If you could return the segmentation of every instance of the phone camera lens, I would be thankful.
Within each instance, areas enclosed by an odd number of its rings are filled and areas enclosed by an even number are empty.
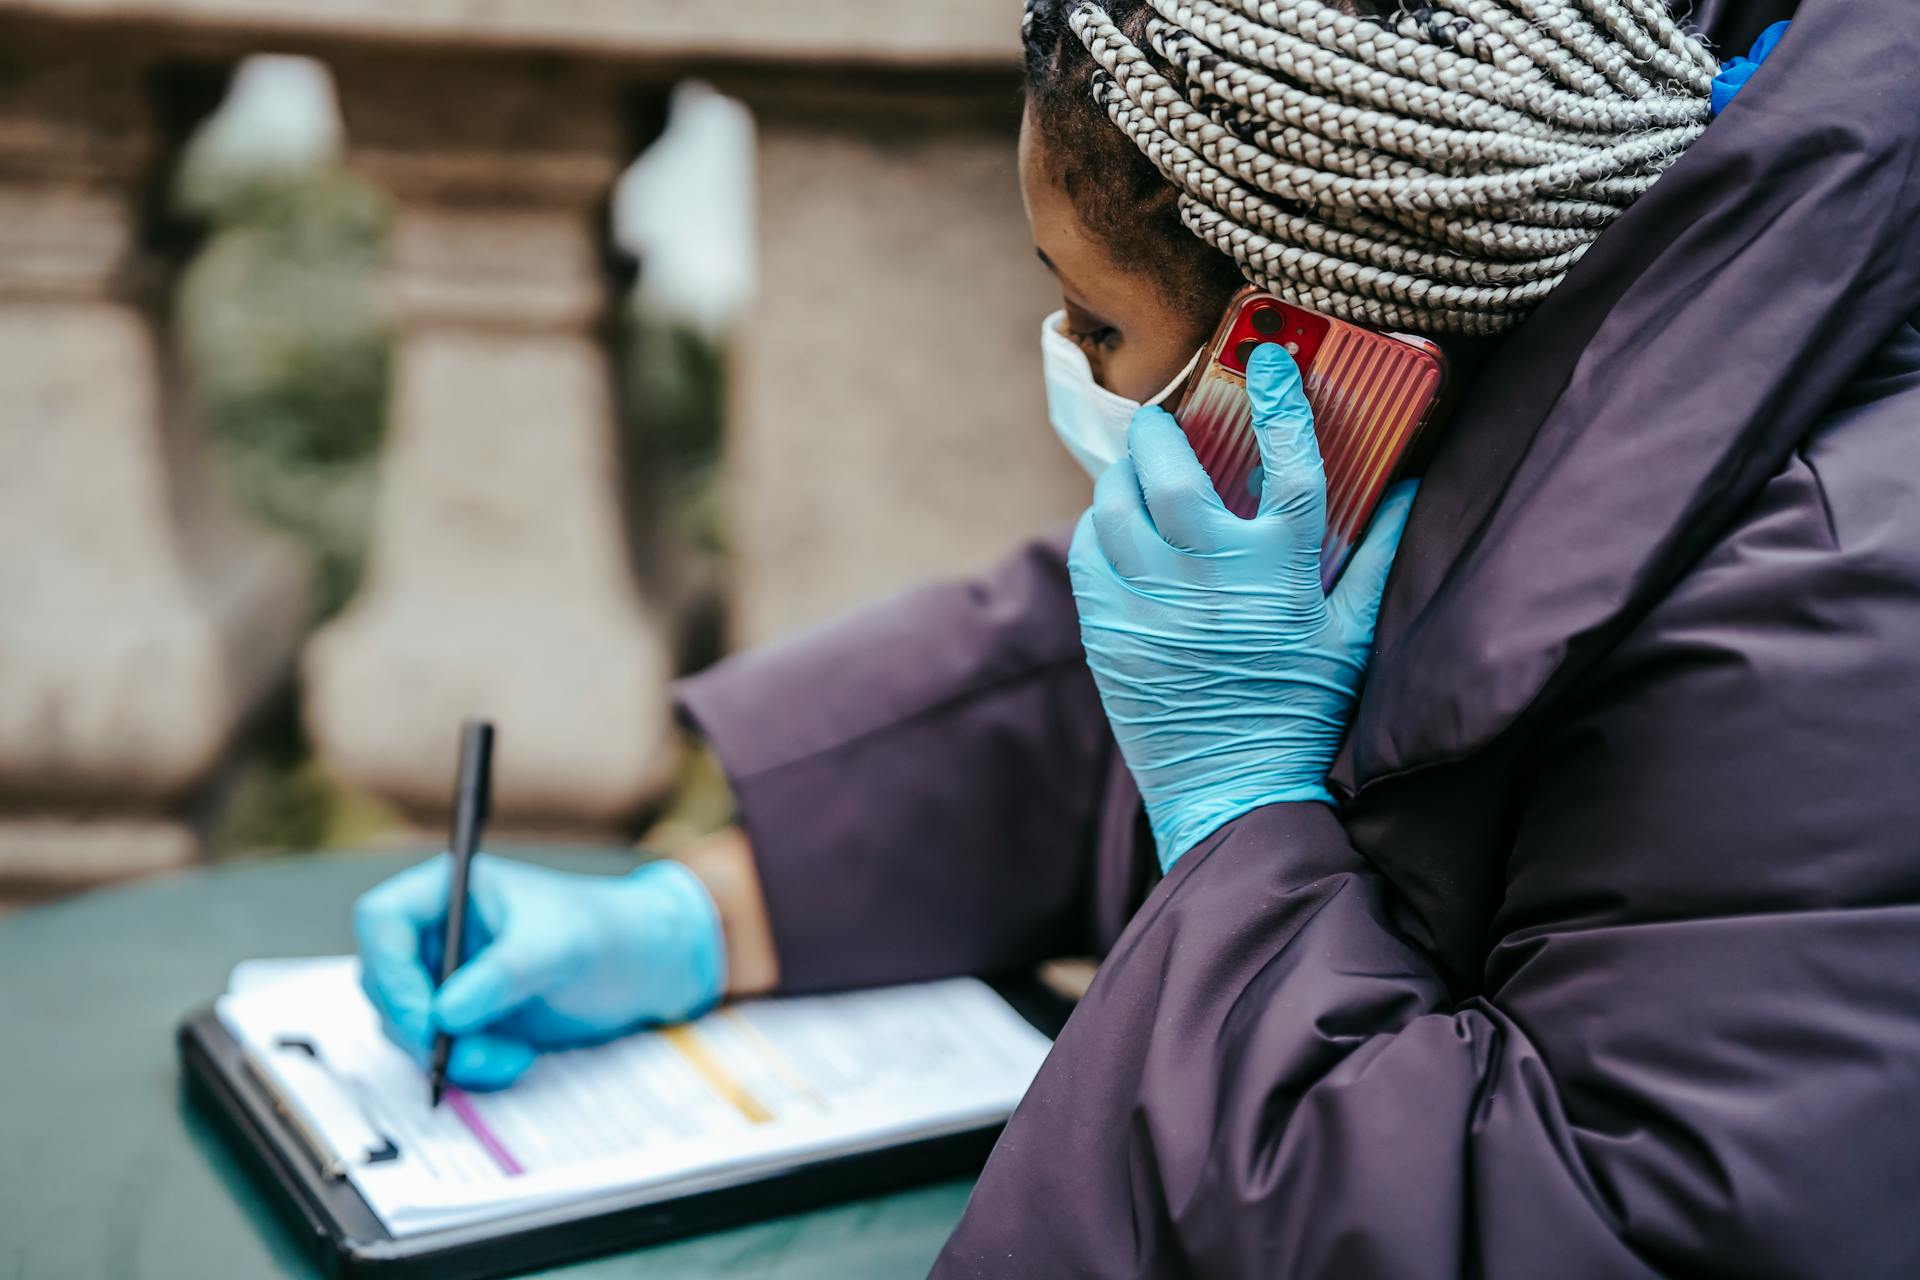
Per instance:
[[[1284,323],[1282,313],[1275,308],[1265,307],[1254,310],[1251,319],[1253,329],[1262,334],[1272,334],[1278,332]]]
[[[1236,358],[1243,366],[1249,362],[1253,353],[1261,345],[1257,339],[1245,339],[1236,348]]]

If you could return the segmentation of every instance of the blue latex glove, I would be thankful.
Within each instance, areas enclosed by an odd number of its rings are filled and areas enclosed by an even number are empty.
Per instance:
[[[425,1067],[435,1033],[443,1028],[456,1037],[447,1073],[454,1084],[479,1089],[504,1087],[520,1076],[543,1049],[607,1040],[642,1025],[687,1019],[714,1004],[724,990],[724,948],[717,911],[703,884],[682,864],[651,862],[625,877],[572,874],[479,854],[471,866],[465,962],[437,992],[451,861],[443,854],[377,885],[355,904],[354,922],[362,963],[362,984],[393,1039]]]
[[[1130,424],[1128,454],[1099,478],[1092,506],[1076,528],[1069,564],[1085,650],[1112,728],[1143,796],[1163,868],[1226,822],[1271,802],[1332,800],[1324,782],[1348,723],[1367,664],[1379,601],[1415,492],[1410,482],[1392,489],[1330,596],[1320,588],[1320,559],[1325,527],[1325,476],[1298,367],[1281,347],[1266,343],[1249,360],[1248,382],[1262,462],[1260,503],[1253,519],[1241,520],[1224,507],[1174,418],[1159,408],[1140,409]]]
[[[1772,24],[1763,31],[1746,56],[1736,56],[1722,64],[1710,87],[1710,114],[1715,117],[1724,111],[1778,46],[1790,27],[1791,20],[1782,20]]]

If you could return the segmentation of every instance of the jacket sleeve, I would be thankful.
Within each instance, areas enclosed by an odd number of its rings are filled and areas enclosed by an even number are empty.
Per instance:
[[[737,812],[754,850],[778,950],[783,990],[805,990],[1017,969],[1051,956],[1082,953],[1101,790],[1114,749],[1079,642],[1061,535],[1029,545],[980,580],[920,588],[782,644],[734,658],[679,685],[681,713],[715,750],[734,788]]]
[[[1274,805],[1229,824],[1185,858],[1155,891],[1109,957],[1002,1139],[935,1274],[961,1276],[1611,1277],[1677,1274],[1884,1277],[1920,1275],[1920,1141],[1920,786],[1920,589],[1920,472],[1916,447],[1883,439],[1867,451],[1803,450],[1764,492],[1758,508],[1626,641],[1529,749],[1480,990],[1457,1000],[1429,957],[1394,929],[1391,897],[1326,806]],[[1856,427],[1912,439],[1911,419]]]

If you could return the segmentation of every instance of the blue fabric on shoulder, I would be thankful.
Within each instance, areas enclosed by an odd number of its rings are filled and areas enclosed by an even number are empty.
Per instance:
[[[1748,55],[1735,57],[1723,63],[1711,86],[1711,114],[1716,117],[1723,111],[1777,46],[1790,25],[1790,19],[1774,23],[1765,29],[1754,43]]]

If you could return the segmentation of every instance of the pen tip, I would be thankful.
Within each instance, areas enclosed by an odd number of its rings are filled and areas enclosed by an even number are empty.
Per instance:
[[[441,1083],[436,1081],[432,1084],[431,1093],[430,1109],[437,1109],[442,1099],[444,1087]]]

